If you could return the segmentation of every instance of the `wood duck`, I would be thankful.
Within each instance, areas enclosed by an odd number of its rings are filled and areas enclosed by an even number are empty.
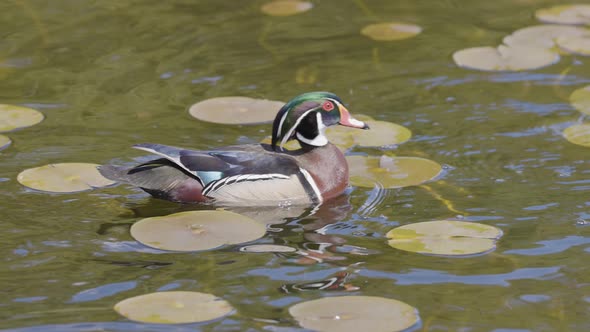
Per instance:
[[[280,109],[273,123],[271,144],[251,144],[225,147],[206,151],[198,151],[163,145],[146,143],[134,145],[134,148],[153,153],[161,158],[128,169],[111,165],[100,166],[99,170],[102,175],[112,180],[137,186],[155,197],[183,203],[208,202],[225,205],[286,205],[317,204],[341,194],[348,185],[348,165],[342,152],[334,145],[329,142],[325,134],[325,128],[337,124],[349,127],[365,129],[369,128],[364,122],[354,119],[335,94],[327,92],[309,92],[295,97]],[[291,151],[283,149],[284,144],[295,138],[301,144],[301,149]]]

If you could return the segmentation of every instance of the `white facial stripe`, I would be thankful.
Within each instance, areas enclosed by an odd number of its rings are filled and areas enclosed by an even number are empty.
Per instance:
[[[289,139],[295,130],[302,120],[309,112],[317,110],[322,107],[320,106],[309,110],[304,113],[297,120],[294,126],[291,127],[287,133],[280,142],[279,146],[283,151],[283,147]],[[320,134],[317,138],[321,136],[326,140],[326,143],[322,143],[318,140],[316,144],[307,143],[316,140],[309,140],[300,135],[296,135],[299,139],[308,144],[316,146],[322,146],[327,144],[327,139],[323,131],[320,126],[319,129]],[[281,118],[277,132],[277,137],[281,137],[282,127],[290,111],[287,111]],[[330,101],[342,108],[342,104],[336,100],[331,98],[325,98]],[[325,130],[325,126],[321,120],[321,116],[318,112],[318,122]],[[355,119],[350,119],[357,123],[361,123],[361,126],[365,124]]]
[[[299,133],[296,134],[297,138],[301,141],[309,145],[316,146],[324,146],[328,144],[328,140],[325,134],[326,127],[321,119],[321,114],[317,112],[316,117],[317,115],[318,131],[318,135],[314,138],[310,140]]]
[[[309,145],[316,146],[325,146],[328,142],[327,138],[325,136],[319,135],[314,138],[315,139],[310,140],[304,137],[299,133],[297,133],[296,136],[299,140]]]
[[[288,141],[290,137],[293,133],[304,117],[311,112],[316,110],[318,108],[314,108],[314,109],[309,110],[304,113],[297,119],[295,124],[291,127],[285,136],[283,136],[283,138],[280,144],[280,148],[283,149],[283,145]]]
[[[323,198],[319,189],[315,181],[312,177],[309,172],[302,168],[298,168],[304,176],[305,178],[312,188],[320,204],[323,202]]]
[[[277,135],[277,137],[281,137],[281,133],[283,124],[286,118],[290,111],[288,111],[281,117],[281,121],[280,119]]]

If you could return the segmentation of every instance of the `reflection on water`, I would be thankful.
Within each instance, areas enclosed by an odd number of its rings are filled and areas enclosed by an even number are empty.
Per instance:
[[[128,322],[111,310],[114,303],[125,298],[160,290],[203,291],[225,298],[239,313],[211,323],[175,326],[174,330],[298,330],[286,309],[297,302],[333,295],[371,295],[399,299],[419,309],[423,331],[471,331],[589,331],[590,300],[586,257],[590,252],[588,181],[590,169],[586,148],[568,143],[560,133],[574,123],[588,121],[568,104],[568,94],[590,82],[588,57],[568,56],[549,68],[515,73],[483,73],[456,68],[450,56],[454,51],[475,45],[492,45],[520,27],[537,24],[532,15],[535,9],[561,3],[557,0],[537,1],[385,1],[379,0],[314,2],[312,10],[286,18],[264,16],[258,9],[265,1],[118,1],[68,0],[48,2],[27,0],[0,2],[4,31],[0,43],[0,103],[22,105],[42,111],[47,119],[34,127],[5,134],[13,143],[0,152],[0,223],[2,259],[0,327],[21,331],[162,331],[163,327]],[[415,134],[411,140],[386,151],[395,155],[423,157],[449,166],[442,177],[426,186],[398,189],[350,188],[345,195],[318,207],[244,208],[240,211],[268,225],[268,233],[254,244],[281,244],[298,250],[287,254],[239,252],[239,245],[197,253],[171,253],[145,247],[132,240],[128,227],[142,218],[216,207],[178,204],[151,199],[141,191],[123,186],[70,195],[38,193],[21,187],[15,180],[21,170],[51,163],[70,162],[108,163],[124,154],[119,164],[130,163],[142,153],[129,148],[132,144],[150,142],[201,149],[256,142],[270,135],[270,125],[242,126],[208,124],[189,117],[187,107],[206,98],[235,95],[283,100],[304,91],[331,90],[348,101],[351,112],[403,125]],[[388,246],[384,235],[394,227],[416,222],[457,218],[500,227],[505,234],[493,253],[465,258],[433,257],[398,251]],[[361,27],[392,19],[420,25],[424,31],[412,39],[387,43],[370,40],[360,34]],[[282,285],[293,285],[313,291],[281,292]],[[331,281],[346,288],[327,292],[321,287]],[[374,156],[383,154],[380,149],[355,149]]]

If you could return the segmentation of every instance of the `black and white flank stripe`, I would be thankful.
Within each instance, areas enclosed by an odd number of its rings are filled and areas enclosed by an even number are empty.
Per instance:
[[[209,196],[217,190],[227,185],[240,183],[247,182],[251,182],[271,180],[278,179],[291,179],[286,175],[273,173],[275,174],[250,174],[238,175],[227,177],[217,180],[211,182],[206,185],[203,190],[202,193],[203,196]]]

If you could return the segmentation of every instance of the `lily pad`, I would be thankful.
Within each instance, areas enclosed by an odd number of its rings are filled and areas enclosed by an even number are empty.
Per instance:
[[[227,315],[234,311],[231,305],[226,301],[220,298],[210,294],[197,292],[179,291],[171,291],[167,292],[159,292],[142,295],[126,299],[116,304],[114,308],[119,314],[131,320],[145,323],[176,324],[204,322],[222,317]]]
[[[56,164],[50,164],[25,170],[18,174],[17,181],[23,185],[32,189],[49,192],[62,193],[70,193],[84,191],[107,186],[114,184],[115,182],[105,178],[96,170],[99,165],[88,163],[60,163]]]
[[[421,32],[422,28],[416,25],[397,22],[387,22],[383,23],[371,24],[361,29],[361,34],[366,36],[374,40],[381,41],[390,41],[407,39],[415,36]]]
[[[307,11],[314,7],[313,6],[312,2],[293,0],[278,0],[276,1],[272,1],[263,5],[261,8],[261,11],[266,14],[272,16],[289,16],[299,14]]]
[[[587,147],[590,147],[590,124],[576,124],[564,129],[563,136],[571,143]]]
[[[9,137],[2,135],[0,135],[0,150],[7,148],[12,142]]]
[[[571,24],[575,25],[580,24],[590,24],[590,5],[577,4],[573,5],[559,5],[548,8],[540,9],[535,12],[536,18],[543,22],[561,24]]]
[[[266,229],[264,225],[242,215],[227,211],[218,210],[214,211],[196,211],[182,212],[164,216],[143,219],[133,224],[130,231],[132,236],[138,241],[147,246],[163,250],[184,251],[193,251],[213,249],[228,244],[237,244],[252,241],[264,236]]]
[[[39,123],[44,119],[44,115],[40,112],[30,108],[12,105],[0,104],[0,132],[4,132],[27,127],[32,126]]]
[[[203,121],[222,124],[259,124],[272,122],[280,109],[284,104],[284,102],[237,96],[231,97],[222,97],[209,99],[196,103],[190,107],[189,112],[193,117]]]
[[[373,332],[388,331],[400,331],[410,328],[419,322],[419,316],[416,308],[397,300],[371,296],[339,296],[335,297],[327,297],[315,300],[299,303],[289,308],[289,312],[298,322],[304,328],[319,331],[355,332],[360,330]]]
[[[577,89],[570,95],[569,100],[572,106],[579,111],[586,114],[590,115],[590,85]]]
[[[480,47],[470,48],[458,51],[453,54],[453,60],[458,66],[472,69],[488,71],[515,71],[536,69],[553,64],[559,60],[559,55],[546,49],[536,47],[520,46],[509,47],[505,45],[501,45],[496,48],[492,47]]]
[[[496,240],[502,236],[502,231],[495,227],[477,223],[445,220],[415,223],[395,228],[387,233],[386,237],[390,239],[388,243],[391,247],[406,251],[436,255],[468,255],[486,252],[494,249],[496,245]]]
[[[586,36],[590,35],[590,30],[581,27],[554,25],[548,24],[550,25],[539,25],[523,28],[516,31],[503,39],[504,44],[514,47],[526,47],[541,48],[549,50],[555,48],[557,39],[564,37]]]
[[[590,56],[590,36],[564,36],[557,38],[556,42],[560,49],[564,51],[572,54],[576,54],[586,56]]]
[[[254,245],[251,245],[240,248],[240,251],[244,252],[255,253],[283,253],[296,252],[298,249],[291,247],[282,245],[266,244],[258,244]]]
[[[326,134],[332,143],[342,148],[346,149],[354,146],[371,147],[388,146],[386,145],[400,144],[410,139],[412,135],[411,131],[405,127],[391,122],[372,120],[373,119],[364,121],[369,125],[370,129],[361,131],[348,128],[341,126],[333,126],[326,129]]]
[[[439,175],[442,170],[441,165],[433,161],[427,159],[414,157],[390,157],[386,156],[376,157],[352,156],[346,156],[349,167],[350,179],[350,183],[355,186],[372,188],[377,185],[386,188],[397,188],[418,185],[434,178]]]

